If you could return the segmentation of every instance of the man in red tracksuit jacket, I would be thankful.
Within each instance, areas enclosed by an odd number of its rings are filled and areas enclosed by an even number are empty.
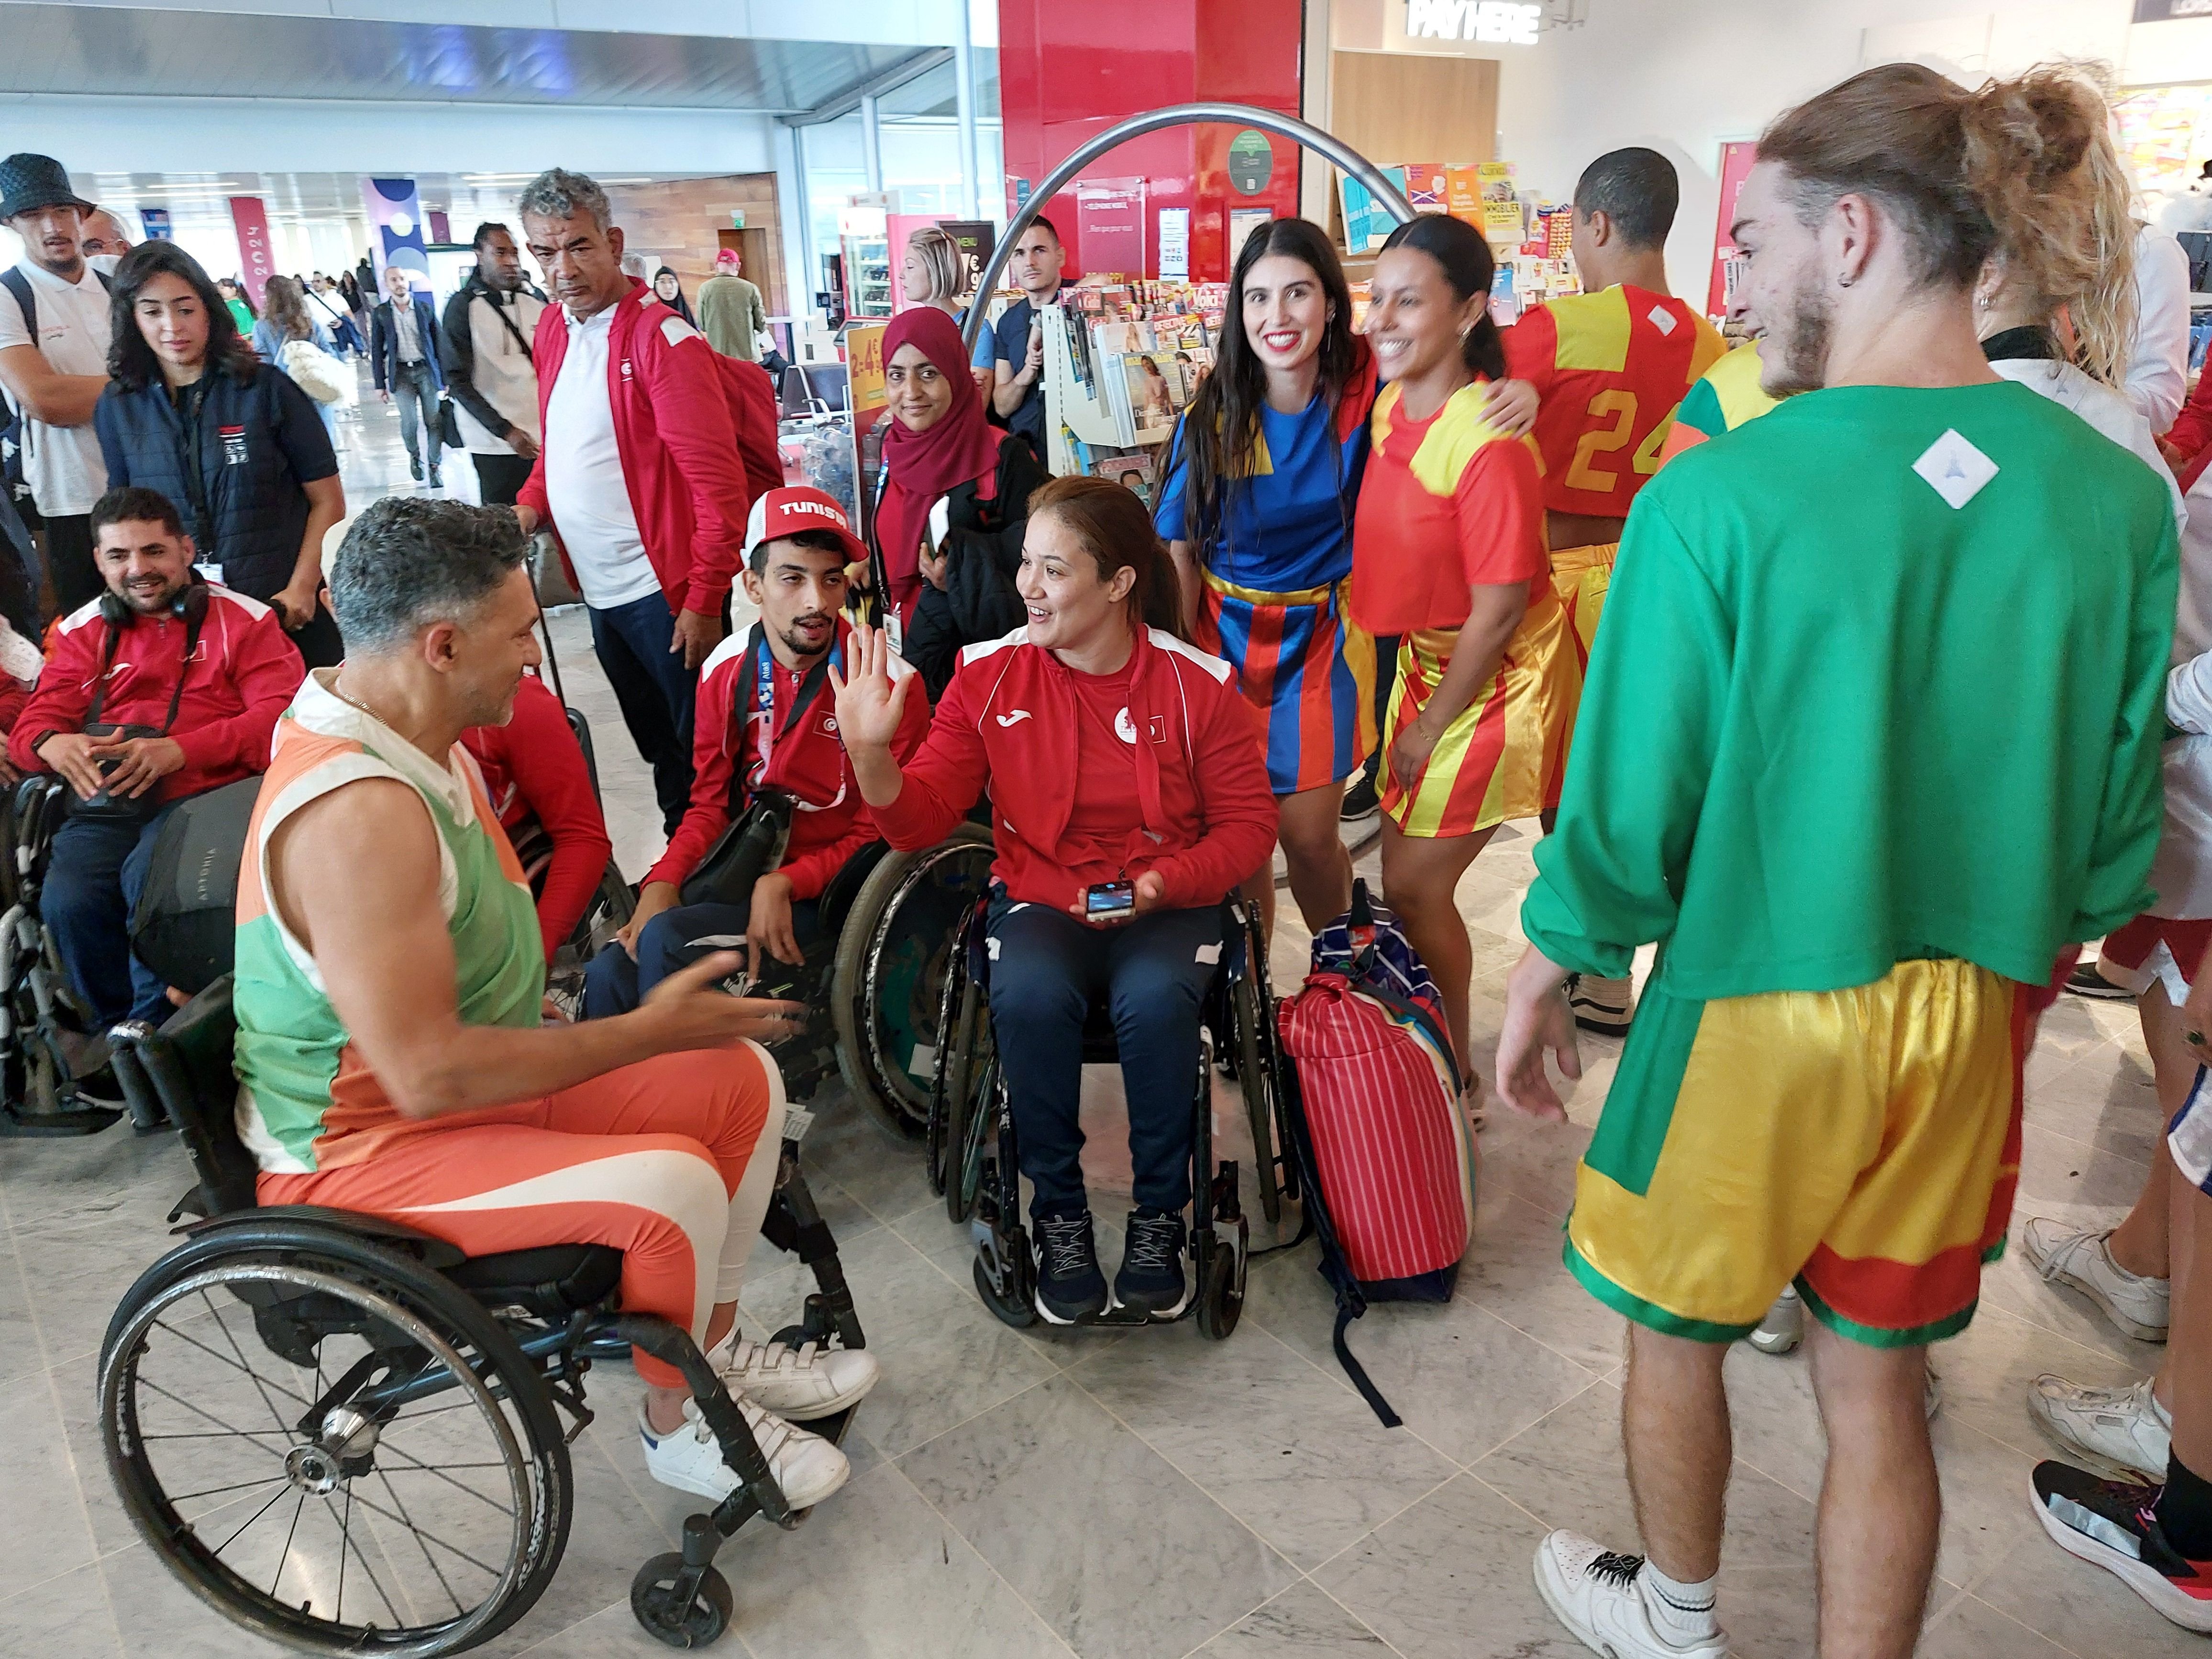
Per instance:
[[[767,970],[763,953],[796,964],[817,933],[815,902],[840,868],[880,836],[861,799],[837,731],[829,669],[845,661],[852,629],[843,615],[847,566],[867,556],[838,502],[819,489],[789,486],[769,490],[753,504],[747,531],[746,596],[761,609],[758,623],[723,643],[708,659],[701,684],[691,805],[661,860],[647,875],[633,920],[588,969],[583,1006],[586,1018],[628,1012],[662,978],[711,950],[742,939],[751,949],[756,975]],[[794,799],[792,827],[781,867],[757,879],[748,904],[679,903],[680,890],[735,816],[743,814],[762,787],[784,791]],[[892,749],[902,759],[919,747],[929,727],[927,698],[910,695]]]
[[[266,770],[274,726],[301,684],[304,667],[276,611],[258,601],[194,577],[192,542],[168,498],[142,486],[107,491],[88,518],[95,563],[107,591],[56,624],[40,682],[9,737],[9,760],[21,771],[58,773],[80,801],[104,796],[124,809],[98,816],[72,812],[54,837],[40,908],[73,986],[102,1027],[129,1017],[158,1021],[168,1012],[165,985],[131,954],[128,929],[159,830],[176,802]],[[95,737],[85,731],[91,724],[139,726],[155,735]]]
[[[587,606],[595,647],[640,753],[652,767],[665,830],[672,835],[690,795],[693,706],[699,669],[723,637],[731,580],[740,560],[748,487],[716,356],[702,336],[621,269],[623,233],[612,226],[606,196],[591,179],[556,167],[532,182],[518,203],[526,242],[556,302],[539,316],[532,343],[544,434],[539,454],[515,508],[526,532],[544,524],[561,537],[565,562]]]

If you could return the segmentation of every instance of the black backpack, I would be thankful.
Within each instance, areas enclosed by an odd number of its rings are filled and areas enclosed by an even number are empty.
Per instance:
[[[4,424],[0,424],[0,480],[3,480],[8,500],[20,509],[31,501],[31,489],[24,475],[23,455],[26,416],[21,408],[0,389],[0,408],[6,415]],[[28,277],[18,268],[11,267],[0,273],[0,284],[17,301],[30,341],[35,348],[39,340],[38,309],[33,290]],[[112,294],[113,284],[108,274],[95,268],[94,272],[104,289]]]

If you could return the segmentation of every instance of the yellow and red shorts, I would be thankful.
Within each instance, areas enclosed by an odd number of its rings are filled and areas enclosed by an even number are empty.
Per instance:
[[[1914,1346],[1956,1334],[1978,1304],[1981,1265],[2002,1254],[2019,1170],[2022,1056],[2033,1020],[2017,983],[1960,959],[1900,961],[1881,981],[1838,992],[1778,993],[1703,1002],[1647,988],[1595,1136],[1579,1166],[1565,1253],[1567,1267],[1590,1292],[1631,1319],[1665,1334],[1721,1343],[1748,1334],[1784,1286],[1795,1282],[1814,1316],[1840,1334],[1874,1346]]]
[[[1550,735],[1553,749],[1550,791],[1545,806],[1555,808],[1559,804],[1582,692],[1619,549],[1617,543],[1551,550],[1551,584],[1565,615],[1565,625],[1557,635],[1560,650],[1559,714]]]
[[[1558,796],[1558,764],[1565,750],[1555,737],[1568,705],[1568,652],[1560,637],[1566,626],[1565,612],[1548,586],[1533,583],[1530,609],[1508,644],[1498,670],[1449,726],[1417,775],[1401,779],[1389,761],[1389,747],[1420,714],[1444,676],[1457,637],[1455,630],[1418,631],[1401,637],[1397,676],[1385,717],[1380,798],[1382,812],[1409,838],[1442,838],[1471,835],[1508,819],[1534,816]]]

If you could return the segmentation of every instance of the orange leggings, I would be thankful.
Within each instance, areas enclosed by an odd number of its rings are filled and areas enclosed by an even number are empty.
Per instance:
[[[624,1251],[620,1296],[625,1311],[661,1314],[702,1341],[713,1306],[738,1299],[744,1266],[773,1192],[785,1103],[781,1074],[765,1050],[750,1042],[733,1048],[659,1055],[536,1100],[374,1133],[387,1137],[361,1160],[299,1175],[262,1173],[257,1188],[261,1204],[314,1204],[388,1218],[445,1239],[471,1255],[574,1243],[610,1244]],[[684,1386],[675,1368],[634,1351],[639,1376],[654,1386]]]

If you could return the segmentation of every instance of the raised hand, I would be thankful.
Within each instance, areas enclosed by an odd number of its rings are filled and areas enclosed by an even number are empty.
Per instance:
[[[835,699],[839,732],[849,754],[860,750],[887,750],[901,724],[906,699],[915,676],[907,673],[894,680],[890,672],[891,654],[884,632],[878,628],[862,627],[852,630],[848,672],[842,677],[833,663],[828,671]]]

